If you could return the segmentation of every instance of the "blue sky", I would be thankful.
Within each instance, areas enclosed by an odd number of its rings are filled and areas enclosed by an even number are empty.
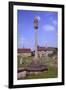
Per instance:
[[[17,44],[18,48],[24,48],[22,47],[27,48],[35,49],[34,48],[34,42],[35,42],[34,38],[35,34],[34,30],[34,26],[33,21],[34,23],[34,17],[37,16],[38,16],[39,23],[38,34],[38,44],[39,46],[43,46],[47,45],[49,47],[57,47],[58,45],[57,46],[58,42],[57,44],[58,40],[58,35],[57,37],[58,31],[58,13],[57,12],[43,11],[37,11],[23,10],[18,10],[17,15],[17,23],[18,21],[17,25],[18,23],[17,28],[18,26],[17,35]]]

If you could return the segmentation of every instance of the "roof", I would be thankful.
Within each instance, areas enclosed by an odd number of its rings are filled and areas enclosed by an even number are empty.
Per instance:
[[[27,48],[18,48],[18,53],[31,53],[31,49]]]
[[[45,50],[52,51],[57,50],[57,48],[51,47],[38,47],[38,51],[47,51]]]

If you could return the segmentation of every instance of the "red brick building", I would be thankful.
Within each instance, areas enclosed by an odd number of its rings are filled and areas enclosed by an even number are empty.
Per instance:
[[[24,57],[31,56],[31,49],[27,48],[18,48],[17,53],[18,51],[18,55],[20,55]]]

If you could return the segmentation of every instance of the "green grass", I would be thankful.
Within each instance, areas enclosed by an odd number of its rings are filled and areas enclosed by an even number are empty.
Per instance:
[[[22,64],[20,64],[20,58],[19,56],[17,62],[18,66],[17,64],[18,68],[24,67],[29,64],[31,63],[33,57],[20,57],[24,59],[23,60]],[[41,60],[43,64],[48,64],[49,65],[54,63],[55,61],[51,58],[53,57],[47,57],[49,58],[44,57],[39,60]]]
[[[40,75],[36,75],[34,74],[32,75],[27,77],[27,79],[32,79],[36,78],[34,79],[43,78],[53,78],[57,77],[57,71],[53,68],[49,67],[48,70],[49,71],[45,71],[38,74]]]
[[[23,79],[36,79],[49,78],[56,78],[57,76],[57,68],[53,67],[55,68],[51,67],[50,68],[49,66],[47,71],[43,71],[43,72],[36,74],[38,75],[35,74],[29,75],[25,78]],[[23,78],[18,79],[21,80]]]
[[[20,63],[20,59],[19,56],[17,62],[18,66],[17,64],[18,68],[24,67],[29,64],[31,63],[32,57],[23,57],[23,61],[21,65]]]
[[[37,74],[37,75],[33,73],[34,74],[29,75],[25,78],[23,79],[34,79],[47,78],[56,78],[58,74],[57,69],[58,68],[54,66],[54,62],[56,62],[51,58],[53,57],[48,57],[48,59],[43,57],[43,58],[40,59],[42,62],[43,63],[48,65],[48,70],[47,71],[43,71],[43,72]],[[30,64],[33,57],[23,57],[23,63],[21,65],[19,62],[19,58],[18,61],[18,68],[24,67],[29,64]],[[53,64],[53,66],[50,65]],[[20,77],[20,79],[21,79],[21,78]]]

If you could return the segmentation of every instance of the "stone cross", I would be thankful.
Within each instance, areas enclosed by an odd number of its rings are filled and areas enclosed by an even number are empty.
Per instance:
[[[38,53],[37,49],[38,43],[38,17],[36,15],[34,18],[34,23],[35,35],[35,58],[38,58]]]

